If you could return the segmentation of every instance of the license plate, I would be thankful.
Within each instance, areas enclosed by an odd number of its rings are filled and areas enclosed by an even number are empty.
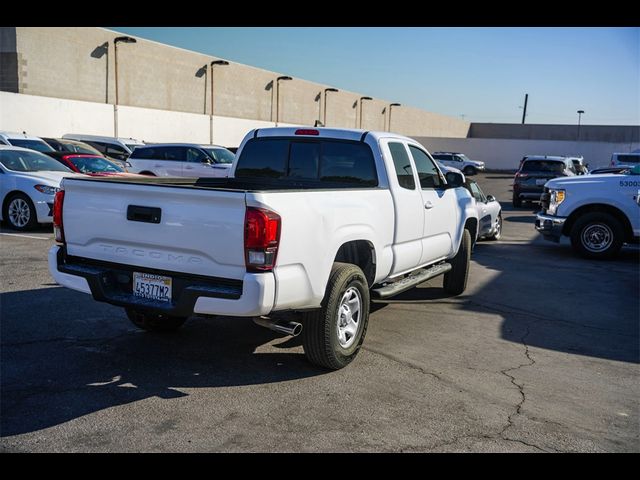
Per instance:
[[[140,297],[153,300],[170,303],[172,296],[172,281],[171,277],[138,272],[133,272],[133,294]]]
[[[536,181],[536,185],[540,186],[546,184],[548,180],[546,179],[537,179]]]

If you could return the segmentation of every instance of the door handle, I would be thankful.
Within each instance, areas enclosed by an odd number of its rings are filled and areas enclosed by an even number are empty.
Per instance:
[[[433,204],[431,201],[426,201],[424,205],[425,209],[429,209],[433,208],[434,205]]]
[[[185,166],[185,169],[192,170],[190,169],[194,169],[194,167],[192,166]]]

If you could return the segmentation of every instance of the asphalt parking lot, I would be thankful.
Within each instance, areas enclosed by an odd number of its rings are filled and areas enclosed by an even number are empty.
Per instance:
[[[299,341],[259,327],[246,318],[193,318],[175,335],[144,334],[129,323],[122,309],[93,301],[90,296],[56,286],[48,273],[46,258],[53,237],[49,228],[23,236],[1,229],[0,366],[0,450],[6,452],[315,451],[432,452],[459,451],[490,452],[640,452],[639,249],[626,247],[614,262],[587,261],[574,255],[567,242],[559,245],[542,240],[535,231],[533,209],[511,209],[510,175],[484,174],[476,178],[486,193],[495,195],[504,206],[504,233],[500,242],[480,242],[473,251],[468,290],[460,297],[446,297],[437,278],[388,302],[374,305],[363,350],[349,368],[330,373],[307,364]]]

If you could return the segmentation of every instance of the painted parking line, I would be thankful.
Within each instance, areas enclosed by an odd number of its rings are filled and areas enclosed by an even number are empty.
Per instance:
[[[52,237],[46,236],[48,237],[42,237],[30,235],[21,234],[9,233],[0,232],[0,235],[12,236],[36,239],[45,240],[51,240],[54,238]]]

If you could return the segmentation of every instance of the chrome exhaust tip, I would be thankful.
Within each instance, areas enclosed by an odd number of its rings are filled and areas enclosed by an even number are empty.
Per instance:
[[[274,331],[295,337],[299,335],[302,330],[302,324],[297,322],[290,321],[284,320],[273,320],[266,317],[254,317],[253,320],[257,325],[267,328]]]

